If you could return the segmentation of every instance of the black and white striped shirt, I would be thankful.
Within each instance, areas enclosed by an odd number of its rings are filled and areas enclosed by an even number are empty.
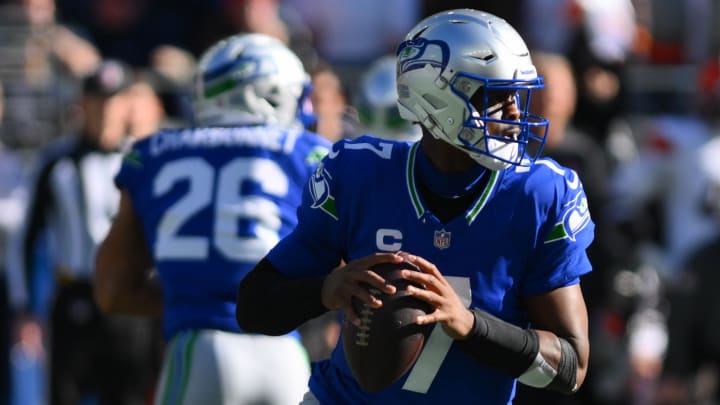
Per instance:
[[[119,193],[112,181],[121,163],[122,153],[102,151],[79,136],[74,139],[61,139],[46,147],[36,165],[35,173],[28,187],[28,202],[22,223],[13,239],[8,256],[8,277],[10,284],[10,298],[14,308],[21,310],[27,309],[32,293],[32,281],[37,273],[38,246],[44,246],[48,262],[57,278],[68,280],[88,280],[92,277],[94,258],[97,247],[108,231],[119,204]]]

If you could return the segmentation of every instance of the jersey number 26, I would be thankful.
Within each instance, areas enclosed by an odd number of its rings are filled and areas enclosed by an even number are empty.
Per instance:
[[[208,257],[211,246],[228,260],[258,262],[279,240],[278,232],[281,226],[279,208],[275,202],[263,195],[242,195],[242,182],[253,181],[259,184],[264,193],[282,198],[288,194],[288,179],[282,169],[272,160],[252,157],[235,158],[217,169],[201,158],[190,157],[167,163],[159,170],[153,185],[153,197],[160,197],[171,191],[178,182],[187,181],[189,185],[186,193],[166,209],[159,222],[154,254],[156,259],[183,260],[203,260]],[[183,235],[180,231],[183,226],[210,205],[213,211],[213,227],[211,235]],[[240,235],[238,231],[238,220],[250,221],[255,226],[250,226],[251,234]]]

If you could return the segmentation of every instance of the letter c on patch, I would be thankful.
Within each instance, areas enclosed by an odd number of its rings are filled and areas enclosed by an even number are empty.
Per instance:
[[[391,229],[378,229],[376,235],[376,245],[378,250],[382,251],[395,252],[401,249],[402,245],[402,234],[399,230]]]

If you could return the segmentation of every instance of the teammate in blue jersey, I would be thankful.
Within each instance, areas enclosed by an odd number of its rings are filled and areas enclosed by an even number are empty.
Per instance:
[[[310,372],[308,357],[295,332],[279,337],[244,334],[235,321],[235,298],[238,283],[277,242],[294,228],[302,190],[321,158],[328,152],[329,143],[317,134],[305,131],[302,121],[312,118],[306,102],[309,79],[300,61],[282,42],[261,34],[244,34],[224,39],[205,52],[198,64],[194,105],[198,127],[161,131],[133,145],[114,181],[121,191],[120,209],[108,235],[99,250],[96,261],[96,299],[103,310],[112,314],[162,315],[167,345],[164,366],[155,397],[155,404],[297,404],[305,393]]]
[[[579,282],[582,275],[592,271],[585,250],[592,241],[594,229],[582,184],[575,172],[548,159],[538,159],[549,123],[528,113],[529,94],[542,86],[524,41],[504,19],[475,10],[465,9],[442,12],[424,19],[412,29],[397,50],[398,105],[403,118],[422,124],[423,136],[417,143],[395,142],[367,136],[335,143],[305,188],[298,224],[240,283],[236,319],[244,330],[273,335],[285,333],[306,320],[330,310],[342,310],[346,322],[360,322],[350,303],[353,298],[377,308],[382,305],[361,283],[390,294],[395,290],[369,268],[380,262],[401,262],[404,257],[419,266],[423,272],[403,271],[403,277],[426,286],[425,290],[410,287],[409,293],[432,305],[435,311],[417,318],[417,323],[434,327],[416,363],[399,381],[377,393],[364,392],[350,374],[340,339],[330,358],[314,364],[304,404],[431,404],[446,403],[511,404],[517,382],[570,394],[577,391],[586,376],[589,354],[587,313]]]

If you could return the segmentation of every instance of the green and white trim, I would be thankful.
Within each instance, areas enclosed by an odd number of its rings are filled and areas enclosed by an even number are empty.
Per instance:
[[[415,179],[415,172],[414,170],[417,152],[420,142],[413,144],[408,155],[406,167],[406,182],[409,195],[418,219],[422,217],[426,211],[421,202]],[[471,225],[485,206],[499,182],[499,171],[491,171],[490,178],[481,194],[471,207],[467,211],[465,217],[468,225]]]

